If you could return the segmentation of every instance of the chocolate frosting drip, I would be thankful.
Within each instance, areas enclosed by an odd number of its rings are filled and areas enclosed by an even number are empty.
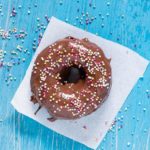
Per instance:
[[[77,39],[73,37],[65,37],[67,38],[58,41],[54,43],[46,48],[40,53],[36,59],[33,69],[31,77],[31,82],[32,98],[31,100],[35,103],[39,103],[40,106],[44,106],[48,111],[53,118],[49,120],[62,119],[75,119],[89,114],[96,110],[107,97],[109,93],[111,86],[111,73],[110,60],[106,58],[102,50],[95,44],[91,42],[87,39]]]

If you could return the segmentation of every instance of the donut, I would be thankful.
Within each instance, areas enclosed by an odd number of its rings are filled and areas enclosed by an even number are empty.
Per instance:
[[[50,115],[49,121],[53,121],[57,119],[77,119],[90,114],[99,108],[99,107],[104,101],[108,97],[111,87],[112,80],[111,73],[110,59],[106,58],[102,49],[95,44],[89,41],[87,38],[81,39],[74,38],[69,36],[54,43],[49,46],[39,53],[34,63],[31,76],[31,90],[32,94],[31,101],[34,103],[38,103],[40,107],[45,107]]]

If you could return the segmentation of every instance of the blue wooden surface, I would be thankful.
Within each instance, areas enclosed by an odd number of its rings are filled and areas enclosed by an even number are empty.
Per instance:
[[[34,53],[34,48],[37,47],[40,36],[44,31],[45,27],[47,24],[47,16],[49,17],[54,16],[60,19],[99,35],[103,37],[122,44],[134,50],[145,58],[150,59],[150,0],[48,0],[0,0],[0,79],[0,150],[62,150],[85,150],[89,148],[62,136],[46,128],[32,120],[16,112],[10,104],[10,102],[25,73],[27,68]],[[105,150],[150,150],[150,70],[149,66],[144,76],[144,77],[139,80],[116,117],[114,124],[103,140],[98,149]],[[25,36],[24,39],[20,38],[17,39],[18,36]],[[20,51],[20,48],[16,46],[19,45],[23,47]],[[10,64],[16,62],[12,67],[10,67]],[[9,30],[9,36],[5,33]],[[15,32],[14,28],[16,28],[18,32]],[[18,52],[16,54],[11,51],[13,51]]]

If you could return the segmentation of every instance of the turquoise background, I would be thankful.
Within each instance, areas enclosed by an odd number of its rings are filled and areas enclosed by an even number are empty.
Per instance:
[[[54,16],[69,23],[105,38],[129,47],[141,55],[149,60],[150,58],[150,0],[0,0],[0,49],[5,50],[6,54],[3,55],[1,51],[0,52],[0,109],[0,150],[87,150],[88,148],[78,143],[60,135],[46,128],[34,121],[16,112],[10,103],[11,100],[16,90],[23,78],[37,46],[38,45],[38,41],[47,26],[47,15],[48,17]],[[125,103],[116,117],[114,124],[105,137],[97,150],[150,150],[150,91],[149,93],[150,85],[150,67],[148,67],[144,75],[138,82],[128,97]],[[4,32],[2,29],[9,31],[9,35],[4,39]],[[24,39],[16,38],[21,34],[25,35]],[[24,46],[21,50],[17,49],[17,45]],[[16,33],[11,30],[15,28],[18,29]],[[18,53],[17,54],[13,54],[12,50]],[[10,68],[11,63],[15,64]],[[86,22],[86,17],[88,18]]]

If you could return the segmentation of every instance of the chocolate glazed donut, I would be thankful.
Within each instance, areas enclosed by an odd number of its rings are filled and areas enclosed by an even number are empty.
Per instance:
[[[48,111],[51,116],[50,120],[53,121],[57,119],[76,119],[89,114],[96,110],[107,97],[108,97],[111,86],[111,72],[110,61],[105,56],[103,52],[96,44],[92,43],[85,38],[81,40],[73,37],[68,37],[54,43],[46,48],[40,53],[36,59],[33,69],[31,77],[31,84],[32,96],[31,100],[35,103],[39,103],[40,107],[44,106]]]

